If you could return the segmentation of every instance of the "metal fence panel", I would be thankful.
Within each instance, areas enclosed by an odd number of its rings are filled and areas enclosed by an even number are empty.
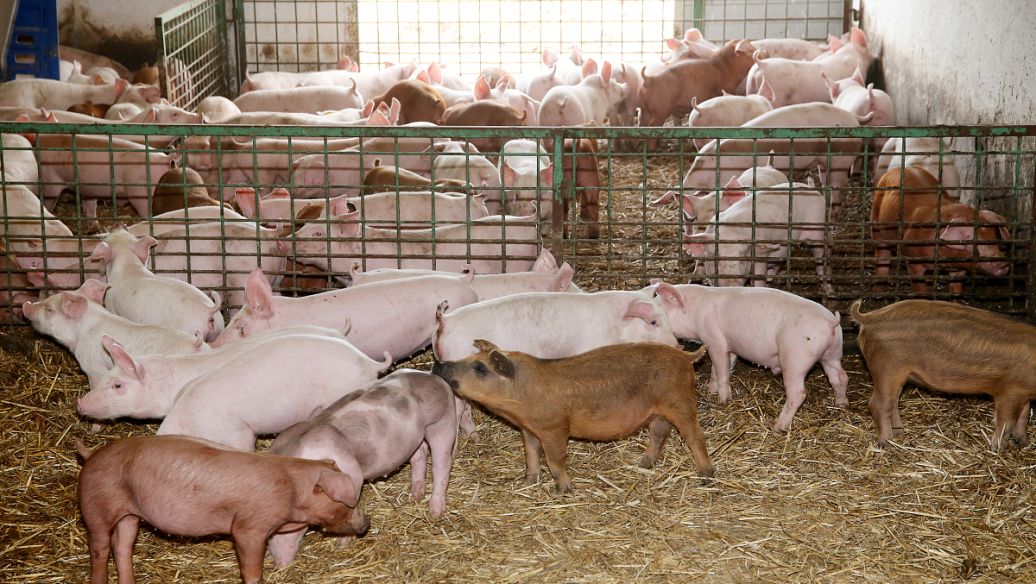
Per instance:
[[[915,297],[949,299],[1017,315],[1035,316],[1031,265],[1036,161],[1036,127],[812,128],[556,128],[276,127],[33,124],[5,124],[0,131],[32,135],[40,164],[43,195],[69,190],[76,196],[55,208],[69,231],[55,234],[45,228],[57,224],[36,206],[4,217],[4,249],[26,262],[5,268],[6,276],[47,275],[49,287],[74,288],[95,269],[86,258],[96,241],[90,238],[87,202],[99,200],[102,226],[141,221],[127,202],[145,210],[154,205],[152,190],[171,160],[196,168],[204,178],[208,195],[252,207],[278,200],[275,188],[286,188],[289,196],[275,203],[285,215],[238,218],[225,208],[209,207],[209,224],[170,225],[171,219],[145,221],[140,228],[163,242],[153,254],[155,272],[180,276],[239,303],[241,281],[256,265],[284,277],[278,287],[287,294],[345,284],[354,261],[362,268],[425,266],[454,271],[471,262],[481,271],[526,270],[543,247],[576,269],[576,283],[588,290],[639,288],[654,279],[774,286],[818,300],[845,314],[850,302],[859,296],[886,301]],[[368,197],[358,198],[365,174],[376,165],[405,166],[439,179],[444,173],[437,159],[461,158],[460,176],[491,199],[502,194],[479,178],[475,152],[461,148],[439,153],[433,145],[446,139],[482,144],[491,167],[503,141],[522,138],[541,142],[547,157],[532,164],[541,181],[502,209],[527,218],[477,220],[470,206],[449,217],[440,206],[421,224],[439,231],[414,231],[395,184],[383,189],[394,202],[379,215]],[[908,230],[959,227],[950,217],[900,217],[883,226],[870,218],[877,154],[871,139],[899,141],[921,137],[947,138],[929,155],[935,160],[954,161],[960,170],[961,186],[938,195],[944,205],[959,201],[1003,216],[978,248],[953,236],[936,242],[911,237]],[[772,149],[776,165],[803,183],[749,198],[749,215],[712,220],[713,239],[696,251],[685,234],[694,231],[690,198],[725,187],[744,168],[765,164]],[[564,171],[592,155],[574,149],[569,139],[596,140],[600,186],[578,181]],[[692,138],[721,138],[719,161],[685,182],[685,174],[709,159],[694,153]],[[846,142],[856,144],[854,172],[840,182],[834,178]],[[820,216],[801,217],[794,211],[811,189],[823,199]],[[788,189],[793,193],[782,220],[766,213],[762,200],[777,201]],[[293,219],[306,208],[313,212],[304,231],[294,229]],[[877,273],[887,261],[876,253],[881,245],[893,250],[887,276]],[[648,138],[664,140],[662,150],[647,150]],[[133,161],[145,152],[155,157],[151,164]],[[886,227],[892,231],[878,242],[874,230]],[[10,284],[6,292],[23,292],[31,286]],[[134,135],[144,148],[121,141]],[[315,265],[315,272],[284,261]],[[0,156],[16,156],[19,150],[6,148]],[[538,209],[520,199],[540,199]],[[983,227],[973,217],[963,227]],[[964,247],[963,259],[950,249]],[[4,185],[9,196],[16,186]]]
[[[226,20],[226,3],[222,0],[195,0],[183,4],[155,17],[160,84],[162,95],[175,105],[192,111],[203,98],[214,95],[229,96],[232,88]]]
[[[826,42],[828,35],[840,35],[849,30],[850,20],[851,0],[679,0],[677,7],[677,36],[690,27],[698,28],[706,39],[715,42],[720,42],[735,38],[798,38]]]

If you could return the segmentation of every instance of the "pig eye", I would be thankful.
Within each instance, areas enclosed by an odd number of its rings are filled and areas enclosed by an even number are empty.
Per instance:
[[[653,326],[657,326],[657,320],[651,320],[650,323]]]
[[[484,363],[480,362],[475,362],[474,369],[477,375],[481,376],[485,376],[487,372],[487,369]]]
[[[122,389],[123,385],[120,383],[114,383],[113,385],[113,389],[120,390],[118,389]]]

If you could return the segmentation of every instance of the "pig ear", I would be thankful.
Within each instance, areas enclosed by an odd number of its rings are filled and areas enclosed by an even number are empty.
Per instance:
[[[77,292],[89,299],[99,304],[103,304],[105,294],[110,285],[110,284],[94,278],[91,278],[86,280]]]
[[[612,76],[612,66],[610,62],[606,61],[602,64],[601,72],[601,77],[606,85],[610,83]]]
[[[71,319],[80,319],[85,313],[88,307],[88,301],[86,297],[74,292],[64,292],[61,302],[61,309],[64,315]]]
[[[950,243],[948,242],[970,241],[975,239],[975,228],[971,225],[954,223],[943,228],[940,233],[939,238],[943,245],[951,249],[962,250],[967,250],[971,245],[960,243]]]
[[[556,259],[548,248],[544,247],[537,258],[530,271],[537,272],[554,272],[557,268]]]
[[[328,470],[321,472],[314,487],[314,492],[321,491],[333,500],[343,503],[349,507],[355,508],[358,502],[359,492],[351,477],[341,472]]]
[[[442,84],[442,71],[439,63],[433,61],[428,67],[428,74],[431,80],[436,84]]]
[[[260,269],[256,269],[249,276],[246,281],[245,292],[246,299],[251,310],[255,313],[261,315],[268,315],[272,314],[271,306],[272,302],[272,289],[266,277]]]
[[[553,51],[549,49],[545,49],[541,54],[541,59],[544,65],[549,67],[555,64],[558,59],[558,55]]]
[[[553,165],[551,164],[540,170],[538,177],[538,183],[541,187],[545,186],[549,187],[549,186],[553,185]]]
[[[685,305],[683,297],[679,290],[673,285],[660,280],[655,287],[655,294],[659,297],[666,303],[674,305],[682,310],[685,309]]]
[[[735,176],[726,185],[722,193],[722,199],[728,206],[747,197],[748,193],[741,186],[739,182]]]
[[[484,352],[499,351],[498,347],[490,341],[483,339],[476,339],[473,341],[473,345],[478,352]]]
[[[396,125],[399,119],[401,111],[401,102],[397,98],[393,97],[391,103],[389,110],[389,116],[390,125]]]
[[[298,210],[295,217],[295,222],[302,223],[314,220],[320,217],[325,208],[325,204],[319,201],[313,201],[305,204]]]
[[[107,243],[102,241],[97,244],[88,258],[88,260],[101,260],[107,263],[112,261],[112,247]]]
[[[833,35],[829,35],[828,40],[829,47],[831,52],[834,53],[836,52],[845,45],[844,41],[839,37]]]
[[[235,201],[242,214],[249,218],[262,218],[262,200],[257,201],[255,188],[250,187],[236,188],[234,193]]]
[[[352,63],[352,59],[348,56],[344,56],[338,60],[336,68],[340,70],[350,70]]]
[[[283,187],[275,187],[264,199],[281,199],[290,198],[291,194],[289,190]]]
[[[857,27],[853,27],[850,34],[850,42],[863,50],[867,50],[868,44],[866,37],[862,30]]]
[[[821,71],[820,76],[823,80],[828,89],[832,101],[838,97],[839,93],[839,89],[838,84],[830,79],[825,72]]]
[[[504,161],[501,169],[503,182],[503,187],[511,187],[514,185],[517,175],[515,171]]]
[[[388,126],[392,125],[388,117],[385,116],[381,111],[375,111],[369,115],[367,121],[367,126]]]
[[[426,71],[422,70],[423,71],[418,71],[415,75],[415,79],[424,83],[431,85],[432,83],[430,77]]]
[[[678,50],[681,45],[680,41],[676,39],[666,39],[665,41],[668,49],[672,51]]]
[[[675,202],[678,195],[677,191],[672,190],[668,191],[660,197],[649,203],[650,207],[656,208],[664,206],[671,204]]]
[[[585,78],[596,73],[598,69],[598,65],[594,59],[590,58],[585,61],[582,68],[582,77]]]
[[[623,318],[628,319],[638,318],[651,325],[657,325],[657,322],[654,311],[654,304],[641,300],[633,300],[629,305],[627,310]]]
[[[1010,240],[1012,236],[1005,217],[992,211],[986,210],[980,210],[978,216],[981,223],[996,224],[998,229],[998,233],[1001,239],[1006,240]]]
[[[692,235],[685,235],[684,238],[683,248],[686,253],[693,256],[703,256],[707,251],[707,246],[713,242],[712,235],[708,233],[700,233]]]
[[[490,96],[491,89],[484,75],[480,75],[473,89],[473,94],[476,100],[483,100]]]
[[[361,233],[359,220],[360,216],[360,211],[355,211],[335,216],[335,221],[333,225],[333,229],[337,230],[340,237],[347,238],[355,238],[360,237]]]
[[[329,215],[333,217],[337,217],[346,215],[350,212],[349,207],[348,195],[342,195],[329,200],[330,207],[330,211]]]
[[[702,40],[703,38],[702,34],[700,30],[693,27],[685,31],[684,40],[692,42],[697,42]]]
[[[150,249],[158,244],[158,242],[153,236],[144,236],[134,244],[133,249],[136,256],[140,259],[142,263],[146,263],[149,257]]]
[[[102,336],[102,343],[110,355],[115,365],[119,367],[124,371],[131,374],[138,380],[143,381],[145,372],[142,366],[132,358],[122,345],[107,335]]]
[[[375,105],[373,100],[369,99],[365,103],[363,108],[361,112],[361,117],[369,117],[374,110]]]
[[[26,278],[34,287],[39,288],[44,288],[48,283],[44,272],[40,271],[31,271],[26,273]]]
[[[500,375],[507,378],[513,378],[515,373],[514,364],[508,357],[498,350],[495,350],[490,353],[489,357],[490,363],[495,371]]]
[[[559,269],[552,286],[551,290],[557,292],[564,292],[570,287],[574,274],[574,270],[570,264],[566,262],[564,262]]]
[[[865,85],[865,79],[864,75],[859,66],[857,66],[851,78],[862,86]]]

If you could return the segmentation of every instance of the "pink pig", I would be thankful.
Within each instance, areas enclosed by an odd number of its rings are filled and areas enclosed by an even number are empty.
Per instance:
[[[864,124],[871,126],[889,126],[895,124],[895,115],[894,104],[889,94],[879,89],[874,89],[873,84],[864,85],[864,75],[858,67],[850,77],[835,81],[822,74],[824,80],[828,87],[831,99],[834,105],[863,117],[873,114]],[[885,138],[873,138],[874,148],[880,150],[888,139]]]
[[[288,348],[278,344],[262,344],[243,355],[231,366],[214,370],[190,382],[182,391],[157,431],[158,435],[177,434],[202,438],[244,450],[254,450],[256,435],[279,433],[291,425],[308,419],[315,411],[326,407],[336,400],[376,379],[379,372],[392,365],[392,357],[386,352],[383,362],[373,361],[347,342],[330,337],[300,336]]]
[[[331,460],[352,480],[356,493],[360,492],[363,482],[388,475],[409,460],[411,467],[411,497],[418,501],[424,497],[427,460],[430,452],[432,465],[432,493],[429,503],[429,514],[436,519],[444,512],[457,432],[456,398],[444,380],[430,373],[403,368],[342,398],[309,420],[285,430],[270,444],[272,454],[315,460]],[[284,566],[292,561],[305,534],[305,528],[290,533],[274,534],[268,544],[276,565]],[[355,432],[360,427],[376,428],[377,432]]]
[[[765,95],[751,95],[747,96],[733,95],[722,95],[706,100],[699,104],[696,97],[691,100],[692,109],[687,122],[688,127],[712,126],[717,127],[737,127],[759,116],[772,110],[773,106]],[[694,138],[696,149],[700,150],[712,139],[706,138]]]
[[[737,356],[782,375],[787,398],[783,409],[774,426],[776,431],[788,431],[794,415],[805,398],[805,378],[813,365],[819,361],[835,393],[836,406],[847,406],[847,376],[841,364],[843,336],[839,317],[817,303],[784,291],[766,288],[715,288],[689,284],[674,286],[663,282],[653,286],[655,293],[668,300],[663,305],[674,333],[678,338],[699,342],[707,346],[712,365],[709,387],[711,393],[718,393],[720,402],[724,403],[731,398],[730,371]]]
[[[241,112],[251,112],[262,111],[269,112],[316,113],[328,110],[340,110],[348,108],[363,108],[364,98],[358,91],[354,80],[350,85],[297,87],[289,89],[273,89],[252,91],[241,95],[233,101]]]
[[[543,126],[580,126],[590,124],[601,124],[617,114],[618,108],[624,97],[623,88],[612,80],[612,65],[607,61],[603,63],[600,74],[596,73],[597,66],[593,59],[589,59],[583,64],[581,82],[575,85],[561,85],[550,88],[541,101],[538,116],[539,124]]]
[[[316,524],[328,532],[341,535],[364,534],[369,527],[369,520],[357,507],[359,493],[349,478],[337,470],[333,463],[242,452],[182,436],[124,438],[91,452],[79,444],[85,462],[79,477],[79,505],[87,531],[91,561],[90,584],[107,584],[107,563],[113,547],[119,582],[132,582],[132,551],[141,519],[168,534],[191,537],[230,534],[233,539],[244,584],[257,584],[261,581],[266,540],[273,533],[288,532]]]

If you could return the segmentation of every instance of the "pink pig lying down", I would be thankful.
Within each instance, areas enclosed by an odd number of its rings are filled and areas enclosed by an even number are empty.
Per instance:
[[[281,433],[269,447],[272,454],[315,460],[331,460],[353,481],[355,492],[360,493],[363,481],[387,476],[409,460],[411,467],[411,495],[416,502],[424,497],[427,459],[430,451],[432,466],[432,495],[429,502],[429,514],[436,519],[444,512],[458,426],[454,394],[444,380],[430,373],[407,369],[402,369],[342,398],[309,420],[295,425]],[[275,534],[268,545],[277,566],[285,566],[293,560],[306,530],[301,528],[291,533]]]
[[[847,406],[847,376],[841,364],[843,338],[839,315],[831,312],[819,304],[784,291],[766,288],[716,288],[697,285],[672,285],[662,282],[648,288],[667,300],[663,305],[674,334],[679,338],[699,342],[707,346],[712,365],[709,391],[718,394],[721,404],[731,398],[730,373],[737,356],[782,375],[786,393],[785,405],[773,428],[778,431],[787,431],[795,414],[805,399],[805,379],[811,368],[819,361],[834,391],[836,406]]]
[[[392,357],[387,352],[380,363],[367,357],[346,341],[328,337],[307,336],[298,338],[289,348],[278,344],[265,344],[257,347],[237,359],[233,365],[214,370],[190,382],[182,391],[157,431],[158,435],[179,434],[203,438],[244,450],[253,450],[257,435],[275,434],[294,424],[307,419],[317,410],[328,406],[336,400],[376,379],[378,374],[392,364]]]
[[[274,534],[302,529],[311,524],[321,527],[325,532],[342,535],[365,534],[370,520],[357,508],[359,489],[330,462],[237,451],[204,441],[181,436],[127,437],[90,452],[80,443],[78,448],[85,461],[79,476],[79,503],[87,533],[91,562],[90,584],[107,584],[108,555],[114,550],[119,582],[133,582],[132,553],[141,519],[167,534],[190,537],[229,534],[233,539],[243,582],[250,584],[261,582],[266,541]]]

